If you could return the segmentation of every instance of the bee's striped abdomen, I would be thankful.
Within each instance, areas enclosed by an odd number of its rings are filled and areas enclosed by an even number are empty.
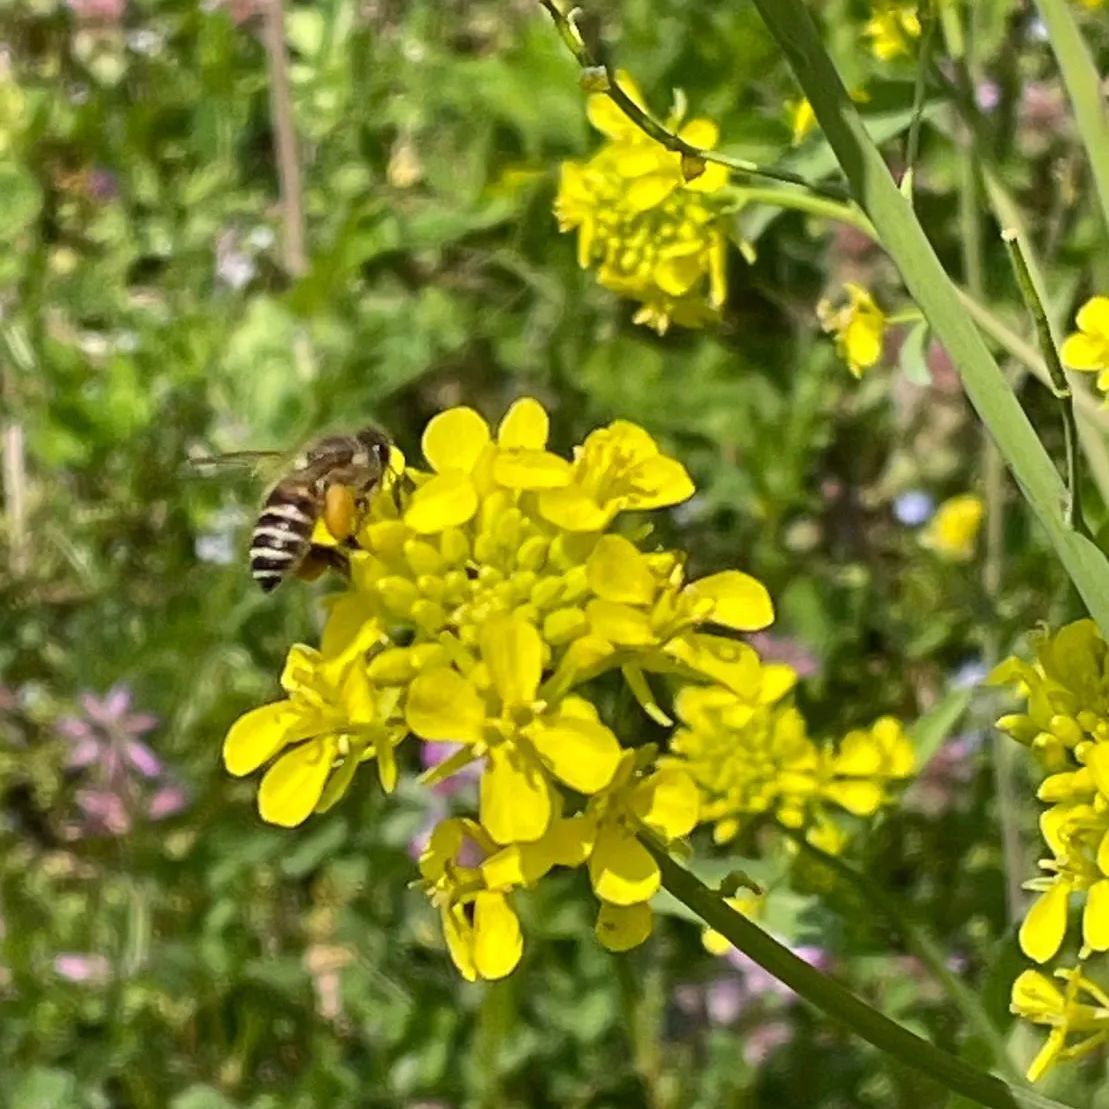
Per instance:
[[[269,494],[253,531],[250,552],[251,574],[265,592],[270,592],[295,571],[309,551],[312,532],[320,510],[318,497],[310,485],[295,479],[286,479],[278,484]]]

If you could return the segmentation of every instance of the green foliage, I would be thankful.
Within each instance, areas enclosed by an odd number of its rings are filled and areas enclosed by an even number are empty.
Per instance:
[[[892,316],[911,308],[890,264],[855,227],[737,194],[727,305],[719,328],[657,335],[631,324],[632,308],[595,284],[550,214],[561,162],[593,149],[576,70],[538,4],[500,0],[288,3],[286,37],[309,260],[300,277],[287,267],[266,53],[253,0],[9,0],[0,56],[0,415],[7,428],[0,580],[0,1106],[206,1109],[392,1105],[941,1106],[943,1095],[758,979],[749,964],[709,956],[689,915],[667,899],[647,948],[618,958],[596,946],[583,875],[557,876],[520,900],[530,948],[515,977],[490,988],[456,982],[434,916],[414,890],[413,844],[437,814],[414,788],[414,748],[393,799],[364,789],[293,834],[261,825],[249,786],[223,774],[218,750],[230,721],[273,697],[286,644],[315,636],[328,584],[293,584],[263,598],[245,571],[249,527],[264,481],[248,471],[204,474],[188,459],[223,451],[291,448],[324,429],[379,423],[415,458],[419,428],[441,407],[466,402],[495,420],[518,394],[543,399],[559,450],[616,417],[638,421],[691,470],[699,492],[665,519],[701,574],[738,564],[772,588],[779,619],[761,650],[802,670],[798,699],[816,736],[836,736],[891,712],[907,720],[924,770],[899,810],[853,839],[845,861],[899,898],[955,964],[1004,1036],[1015,953],[1004,890],[1031,873],[1007,874],[986,728],[998,709],[992,695],[959,682],[1038,620],[1058,624],[1081,610],[1046,537],[1006,491],[1000,592],[982,591],[983,540],[972,562],[949,562],[923,546],[902,497],[981,491],[980,431],[933,325],[894,324],[882,364],[856,383],[817,324],[817,300],[864,280]],[[998,0],[974,6],[979,79],[998,89],[978,149],[1023,213],[1062,319],[1109,278],[1097,199],[1079,168],[1091,116],[1070,131],[1054,59],[1034,35],[1026,4]],[[784,102],[800,94],[753,5],[624,0],[596,7],[614,60],[633,72],[660,118],[681,88],[693,112],[719,122],[724,152],[828,180],[837,162],[818,134],[793,150]],[[765,924],[786,944],[821,948],[835,975],[927,1039],[982,1064],[982,1041],[892,928],[819,868],[796,862],[774,830],[759,824],[724,849],[697,834],[698,876],[715,882],[740,869],[770,890]],[[848,85],[870,91],[860,109],[878,160],[903,156],[916,72],[911,58],[881,64],[860,46],[866,2],[815,5]],[[926,102],[915,209],[942,263],[966,285],[956,93],[936,74]],[[130,766],[122,812],[92,813],[106,764],[74,765],[76,745],[115,687],[158,722],[102,725],[147,744],[161,766],[154,776]],[[1020,300],[985,216],[981,299],[1002,324],[1026,336]],[[1033,380],[1019,380],[1016,394],[1052,459],[1063,453],[1052,397]],[[1058,1079],[1057,1095],[1077,1101],[1104,1081],[1100,1061]],[[1109,57],[1104,19],[1076,16],[1103,73]],[[1028,789],[1005,819],[1031,837],[1038,809]],[[1091,463],[1085,509],[1095,535],[1107,516]]]

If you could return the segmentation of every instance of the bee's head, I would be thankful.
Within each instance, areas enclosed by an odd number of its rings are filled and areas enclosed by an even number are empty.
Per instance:
[[[374,427],[367,427],[357,433],[356,438],[367,450],[370,456],[381,468],[383,472],[388,468],[391,455],[391,439],[382,431]]]

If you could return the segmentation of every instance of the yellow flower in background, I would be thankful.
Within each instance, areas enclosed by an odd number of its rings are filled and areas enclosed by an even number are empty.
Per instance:
[[[1027,1076],[1031,1081],[1039,1081],[1057,1062],[1078,1060],[1109,1040],[1109,995],[1085,974],[1080,964],[1072,968],[1056,970],[1055,977],[1064,981],[1063,989],[1039,971],[1027,970],[1019,975],[1012,988],[1010,1008],[1012,1012],[1027,1020],[1051,1028],[1048,1038],[1028,1069]],[[1067,1043],[1073,1037],[1078,1037],[1077,1042]]]
[[[731,841],[751,818],[769,814],[787,828],[803,830],[812,842],[833,853],[842,849],[847,837],[835,815],[838,810],[858,817],[869,816],[893,799],[895,786],[911,777],[916,765],[911,742],[898,721],[891,717],[880,718],[871,728],[849,732],[838,745],[814,742],[808,735],[805,720],[796,708],[779,699],[787,691],[771,682],[761,705],[719,686],[682,688],[676,700],[676,710],[684,726],[674,733],[670,755],[660,765],[686,768],[702,792],[701,822],[712,823],[716,842]]]
[[[710,162],[697,176],[687,179],[680,154],[666,149],[635,126],[605,94],[594,94],[587,103],[588,119],[608,140],[588,162],[563,162],[554,211],[561,231],[578,231],[578,262],[584,269],[595,265],[600,285],[643,304],[634,319],[664,334],[672,323],[695,328],[718,318],[726,296],[726,235],[718,195],[729,182],[726,168]],[[676,115],[667,126],[699,149],[712,149],[719,139],[717,125],[704,118],[684,122]],[[642,107],[642,96],[629,76],[622,72],[616,76],[622,89]]]
[[[817,122],[814,110],[808,98],[803,97],[798,100],[790,100],[786,102],[786,106],[793,144],[798,145],[810,134],[815,127]]]
[[[1086,619],[1034,636],[1034,662],[1011,657],[996,667],[988,680],[993,684],[1012,686],[1027,703],[1025,712],[1008,714],[998,719],[997,726],[1031,749],[1049,772],[1040,785],[1037,798],[1048,806],[1039,819],[1047,854],[1039,863],[1042,873],[1024,884],[1038,894],[1022,922],[1019,934],[1021,950],[1041,965],[1055,959],[1066,941],[1072,908],[1080,907],[1079,958],[1109,950],[1109,647],[1093,620]],[[1056,1061],[1076,1058],[1104,1041],[1109,1031],[1109,1002],[1079,968],[1055,971],[1069,983],[1062,991],[1043,975],[1029,970],[1020,975],[1013,987],[1012,1010],[1030,1021],[1049,1025],[1053,1030],[1028,1075],[1039,1079]],[[1073,1034],[1082,1036],[1077,1043],[1067,1043]]]
[[[397,773],[394,748],[407,734],[395,716],[396,698],[394,692],[375,690],[364,667],[352,659],[329,660],[312,648],[298,644],[291,649],[280,681],[289,698],[249,711],[232,726],[224,742],[223,756],[226,769],[233,775],[244,777],[274,759],[262,779],[258,796],[259,813],[266,821],[291,828],[301,823],[314,811],[325,811],[346,792],[359,762],[376,756],[382,786],[392,791]]]
[[[1066,338],[1061,348],[1060,357],[1064,364],[1072,370],[1097,373],[1097,387],[1103,391],[1109,391],[1109,296],[1095,296],[1085,303],[1077,314],[1076,321],[1079,330]]]
[[[956,562],[968,561],[973,558],[985,510],[984,502],[978,495],[967,493],[950,498],[941,504],[921,534],[921,543],[945,560]]]
[[[849,301],[837,309],[827,301],[821,301],[816,308],[823,330],[835,336],[837,350],[854,376],[860,379],[866,370],[877,364],[882,357],[887,318],[866,289],[854,283],[848,283],[843,286]]]
[[[872,52],[880,61],[888,61],[899,56],[911,54],[913,41],[920,37],[921,29],[918,14],[918,6],[915,0],[877,0],[872,6],[872,13],[863,30],[864,36],[869,39]]]
[[[726,903],[733,909],[752,920],[757,920],[763,908],[765,895],[751,890],[742,890],[734,896],[725,898]],[[733,948],[731,942],[720,933],[710,928],[704,928],[701,937],[704,948],[712,955],[723,956]]]

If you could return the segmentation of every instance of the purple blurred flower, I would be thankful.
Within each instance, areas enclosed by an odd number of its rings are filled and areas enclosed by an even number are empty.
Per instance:
[[[773,1021],[761,1024],[752,1030],[744,1037],[743,1048],[744,1057],[749,1066],[760,1067],[777,1048],[789,1042],[792,1037],[792,1028],[786,1021]]]
[[[56,974],[65,980],[76,983],[102,984],[108,980],[110,973],[110,966],[107,959],[102,955],[96,954],[62,953],[55,957],[53,966]]]
[[[157,726],[158,718],[152,714],[132,712],[132,691],[119,683],[101,697],[86,692],[80,698],[83,715],[63,718],[56,723],[56,731],[72,744],[66,761],[69,769],[80,772],[75,801],[82,818],[67,829],[72,838],[88,835],[122,835],[131,830],[137,818],[160,820],[179,812],[188,804],[187,794],[152,748],[140,738]]]
[[[973,777],[975,770],[974,756],[980,747],[983,737],[981,732],[971,732],[954,737],[940,747],[907,790],[903,802],[906,809],[930,816],[939,816],[966,795],[965,787]]]
[[[766,662],[775,662],[784,663],[792,667],[801,679],[812,677],[820,672],[820,660],[803,643],[792,637],[765,632],[758,632],[749,635],[746,640]]]
[[[1001,89],[999,84],[991,79],[984,79],[977,84],[975,91],[975,98],[978,108],[985,113],[993,112],[999,105],[1001,100]]]
[[[728,976],[715,979],[705,985],[705,1008],[710,1023],[717,1026],[727,1026],[735,1023],[741,1015],[749,996],[741,979],[735,976]]]
[[[67,5],[78,20],[91,23],[111,23],[118,22],[123,16],[126,5],[126,0],[66,0]]]
[[[435,793],[445,797],[455,795],[475,784],[481,779],[481,760],[474,760],[445,780],[437,783],[432,787]],[[457,743],[422,741],[420,745],[420,762],[425,770],[432,770],[461,750],[463,745]]]
[[[749,999],[771,996],[790,998],[795,996],[794,991],[761,967],[746,955],[734,947],[729,949],[725,956],[728,962],[741,973],[742,982]],[[812,945],[802,945],[790,948],[797,956],[817,969],[826,970],[830,964],[830,959],[825,949]]]

